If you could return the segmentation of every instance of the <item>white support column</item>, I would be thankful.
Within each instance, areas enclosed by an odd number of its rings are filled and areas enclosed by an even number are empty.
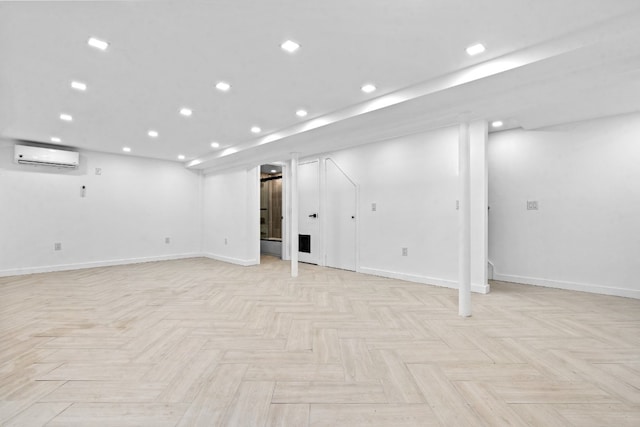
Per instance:
[[[458,280],[459,286],[459,315],[466,317],[471,316],[471,260],[470,205],[471,200],[470,193],[470,146],[469,123],[464,121],[459,124],[459,143],[458,147],[459,159],[459,210],[458,215],[459,221],[458,225],[459,271]]]
[[[291,229],[290,233],[291,263],[291,277],[298,277],[298,254],[299,250],[298,243],[298,237],[299,233],[298,228],[299,215],[298,208],[298,153],[292,153],[291,164],[291,200],[290,198],[291,206],[291,214],[290,221]]]
[[[326,248],[325,244],[327,240],[326,220],[327,216],[326,207],[327,198],[326,187],[326,159],[324,156],[319,158],[318,162],[319,168],[319,189],[318,217],[317,221],[318,225],[318,236],[317,240],[318,246],[318,257],[317,261],[319,266],[326,266]]]
[[[487,274],[488,252],[488,174],[487,153],[488,125],[486,120],[479,120],[469,123],[470,149],[470,182],[471,202],[470,206],[471,214],[470,221],[471,243],[471,285],[472,291],[483,294],[491,292]]]

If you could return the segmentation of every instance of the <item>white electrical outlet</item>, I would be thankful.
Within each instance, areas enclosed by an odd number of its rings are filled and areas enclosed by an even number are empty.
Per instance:
[[[456,200],[456,210],[459,210],[459,200]]]
[[[62,249],[62,247],[61,243],[57,242],[55,243],[54,244],[54,250],[57,251],[63,250]]]
[[[538,210],[538,201],[527,201],[527,210]]]
[[[377,203],[372,203],[371,206],[371,211],[375,211],[373,212],[377,211]]]
[[[171,238],[169,237],[165,237],[165,244],[170,244],[171,242]]]
[[[101,173],[102,169],[100,168],[95,168],[95,175],[101,175]]]
[[[224,240],[224,244],[227,245],[228,244],[228,240],[226,237]]]
[[[402,256],[408,256],[408,248],[402,248]]]

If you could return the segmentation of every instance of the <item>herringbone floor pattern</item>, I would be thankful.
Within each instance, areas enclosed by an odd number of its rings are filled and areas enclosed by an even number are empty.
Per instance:
[[[495,282],[490,295],[473,295],[473,318],[457,317],[457,291],[302,264],[300,278],[288,278],[288,263],[265,257],[261,266],[241,267],[206,259],[193,259],[4,278],[0,278],[0,424],[35,426],[128,426],[218,426],[430,426],[532,425],[551,426],[640,426],[640,301]]]

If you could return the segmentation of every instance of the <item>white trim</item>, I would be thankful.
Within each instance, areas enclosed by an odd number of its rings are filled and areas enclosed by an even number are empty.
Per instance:
[[[291,158],[290,162],[291,166],[290,185],[290,219],[289,223],[290,227],[289,237],[290,241],[289,243],[291,264],[291,277],[297,277],[299,273],[299,182],[298,182],[300,162],[299,161],[298,153],[291,153]]]
[[[284,261],[290,261],[290,218],[291,214],[290,209],[290,173],[291,169],[289,161],[285,161],[282,166],[282,223],[281,227],[282,235],[282,248],[281,259]]]
[[[366,267],[360,267],[360,273],[402,280],[447,288],[458,289],[458,284],[456,281],[419,275],[389,271]],[[487,294],[490,292],[490,288],[489,284],[484,285],[471,283],[471,291],[476,293]]]
[[[522,276],[515,275],[503,274],[496,272],[494,267],[494,280],[530,285],[584,292],[607,295],[640,299],[640,290],[620,288],[591,284],[574,282]]]
[[[171,260],[202,257],[202,253],[187,253],[185,254],[180,254],[156,256],[135,258],[100,261],[81,263],[53,265],[34,267],[27,267],[0,271],[0,277],[14,276],[41,273],[84,269],[91,268],[112,266]]]
[[[260,264],[259,260],[255,259],[244,259],[236,258],[220,255],[209,253],[204,253],[200,255],[202,256],[211,259],[243,266],[247,266],[258,265]]]
[[[256,166],[247,171],[247,230],[248,236],[257,236],[257,241],[252,239],[248,239],[247,246],[248,256],[257,261],[256,264],[260,264],[260,252],[261,248],[260,241],[260,217],[261,191],[260,187],[261,183],[260,178],[260,166]]]

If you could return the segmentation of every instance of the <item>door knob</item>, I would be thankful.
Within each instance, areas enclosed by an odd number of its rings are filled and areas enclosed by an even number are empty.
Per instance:
[[[314,213],[307,216],[311,217],[309,218],[317,218],[317,213]]]

